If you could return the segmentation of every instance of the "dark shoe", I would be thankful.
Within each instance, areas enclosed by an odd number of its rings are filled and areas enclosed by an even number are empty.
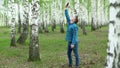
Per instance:
[[[81,68],[78,66],[74,67],[77,68]]]
[[[72,65],[67,66],[70,68],[72,68]]]

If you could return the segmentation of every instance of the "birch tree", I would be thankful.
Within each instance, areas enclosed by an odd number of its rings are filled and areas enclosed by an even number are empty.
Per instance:
[[[48,12],[46,10],[44,13],[44,23],[45,29],[44,27],[44,32],[49,33],[48,26],[49,22],[48,18],[49,20]]]
[[[4,0],[3,5],[5,7],[4,12],[5,18],[4,23],[5,21],[5,25],[6,27],[8,23],[7,20],[7,12],[6,8],[8,8],[7,4],[8,6],[8,3],[6,2],[9,2]],[[1,15],[1,10],[0,13]]]
[[[26,40],[28,36],[28,32],[29,26],[28,28],[29,24],[29,4],[28,0],[24,0],[24,5],[23,12],[24,10],[23,19],[23,25],[22,34],[21,32],[20,36],[17,41],[19,44],[23,44]]]
[[[21,33],[21,20],[20,9],[20,5],[18,3],[18,33]]]
[[[11,21],[10,25],[11,23],[11,39],[10,46],[16,46],[15,37],[16,30],[15,29],[15,7],[14,0],[9,0],[8,2],[9,6],[9,9],[11,13],[10,12],[11,16],[10,23]]]
[[[110,2],[110,16],[109,29],[108,40],[109,40],[108,44],[107,55],[105,68],[120,68],[120,0],[109,0]]]
[[[52,30],[53,32],[55,28],[56,30],[56,22],[55,17],[56,13],[55,12],[56,8],[56,4],[54,0],[51,6],[51,22],[52,26]],[[54,9],[53,10],[53,8],[54,8]]]
[[[5,7],[4,11],[5,15],[5,26],[8,26],[8,1],[4,0],[3,6]]]
[[[97,30],[96,29],[97,17],[97,12],[96,8],[97,6],[96,5],[97,1],[95,0],[91,0],[91,9],[92,7],[91,14],[92,19],[91,22],[91,31]]]
[[[29,59],[27,60],[31,61],[40,60],[39,49],[39,41],[38,37],[39,29],[38,31],[39,27],[38,24],[40,17],[40,9],[39,0],[32,0],[31,13],[32,11],[31,17],[30,30],[30,39],[29,52]]]
[[[62,1],[59,1],[59,11],[60,9],[59,14],[59,18],[60,28],[60,32],[62,33],[66,32],[64,30],[64,26],[63,26],[64,24],[64,20],[62,10]]]

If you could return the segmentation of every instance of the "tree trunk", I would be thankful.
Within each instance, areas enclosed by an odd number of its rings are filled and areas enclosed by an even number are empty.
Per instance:
[[[31,28],[30,33],[30,39],[29,52],[29,59],[27,60],[31,61],[40,60],[39,51],[39,46],[38,33],[38,25],[34,24],[32,24],[30,28]]]
[[[38,24],[39,28],[39,33],[43,33],[41,24],[40,23]]]
[[[45,33],[49,33],[48,27],[46,26],[44,30]]]
[[[85,27],[86,22],[83,20],[81,22],[81,28],[83,32],[83,35],[87,35]]]
[[[56,29],[56,23],[54,19],[53,20],[51,23],[52,23],[52,30],[54,33],[54,29]]]
[[[59,5],[58,3],[59,7],[59,11],[60,9],[59,13],[59,17],[58,20],[59,18],[60,28],[60,32],[62,33],[66,32],[64,30],[64,24],[63,26],[64,20],[62,12],[62,0],[60,0],[58,1]]]
[[[120,0],[109,0],[110,2],[110,17],[109,28],[108,41],[109,39],[107,52],[106,63],[105,68],[120,68]]]
[[[6,11],[5,16],[5,26],[8,27],[8,15],[7,17],[8,12],[7,14],[8,11]]]
[[[20,5],[18,3],[18,33],[21,33],[21,22],[20,11]]]
[[[39,49],[39,38],[38,40],[39,33],[38,35],[39,31],[39,27],[38,24],[40,17],[40,15],[39,10],[40,12],[39,0],[32,0],[32,4],[31,9],[32,7],[31,12],[32,10],[32,13],[31,17],[32,15],[31,21],[32,19],[31,24],[30,28],[31,26],[30,33],[30,39],[29,52],[29,59],[27,60],[31,61],[40,60]]]
[[[60,32],[62,33],[66,32],[64,30],[63,22],[61,22],[60,25]]]
[[[49,21],[48,13],[43,13],[45,14],[44,19],[44,31],[45,33],[49,33],[48,26],[49,22],[48,19]]]
[[[63,23],[60,23],[60,32],[63,33],[65,32],[63,27]]]
[[[91,0],[91,10],[92,8],[91,13],[92,20],[91,23],[91,31],[95,31],[96,30],[97,18],[97,3],[96,5],[97,1],[95,0]]]
[[[91,31],[95,31],[96,29],[95,24],[93,19],[92,17],[91,24]]]
[[[15,18],[12,18],[11,21],[11,41],[10,46],[16,46],[15,35],[16,31],[15,30]]]
[[[11,21],[11,41],[10,46],[16,46],[15,39],[15,31],[16,33],[15,28],[15,7],[14,0],[9,0],[10,7],[9,5],[10,9],[9,7],[11,13],[11,17],[12,17],[10,21]]]
[[[52,5],[51,3],[51,8],[55,8],[53,9],[51,9],[51,22],[52,26],[51,24],[51,29],[54,33],[54,29],[56,29],[56,12],[55,14],[56,8],[55,2],[54,0]]]
[[[43,31],[45,29],[45,25],[43,21],[42,26]]]
[[[23,21],[23,25],[22,34],[21,32],[19,39],[18,37],[17,43],[21,44],[25,43],[26,40],[28,36],[28,32],[29,28],[28,29],[29,23],[29,4],[27,0],[24,0],[25,5],[24,6],[24,11],[23,18],[24,16]]]

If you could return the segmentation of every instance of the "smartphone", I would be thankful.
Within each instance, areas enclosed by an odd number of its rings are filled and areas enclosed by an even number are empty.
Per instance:
[[[66,8],[69,4],[69,1],[66,5]]]

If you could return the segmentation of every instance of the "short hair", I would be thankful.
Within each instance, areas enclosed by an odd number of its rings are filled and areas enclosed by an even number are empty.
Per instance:
[[[78,17],[75,17],[75,24],[79,23],[78,22]]]

